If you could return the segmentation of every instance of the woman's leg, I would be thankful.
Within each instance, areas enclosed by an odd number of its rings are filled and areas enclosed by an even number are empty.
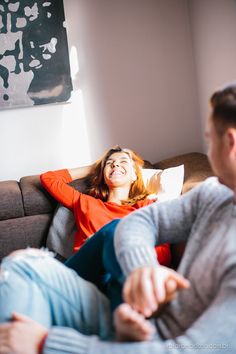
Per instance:
[[[13,311],[25,314],[48,328],[52,326],[63,326],[73,328],[84,334],[96,334],[105,339],[111,338],[112,334],[112,321],[109,301],[94,285],[82,279],[73,271],[54,259],[46,252],[41,251],[41,254],[36,255],[29,249],[25,253],[14,256],[6,257],[1,264],[0,273],[0,322],[9,321]]]
[[[64,263],[67,267],[71,268],[76,271],[78,275],[84,279],[89,281],[96,285],[102,292],[106,293],[106,285],[110,278],[109,272],[105,271],[103,260],[104,244],[107,238],[113,238],[116,227],[120,219],[117,219],[107,224],[98,231],[89,239],[85,243],[79,250]]]
[[[111,306],[113,311],[122,301],[122,285],[124,280],[122,271],[117,261],[114,250],[113,241],[116,227],[120,220],[116,219],[103,227],[90,238],[81,248],[81,249],[66,261],[65,265],[75,270],[78,275],[94,284],[104,293],[108,296],[111,301]]]
[[[119,305],[123,302],[122,295],[122,291],[124,279],[124,276],[116,257],[114,247],[114,241],[115,229],[111,232],[108,228],[104,233],[104,241],[102,259],[103,265],[106,272],[111,276],[107,285],[107,295],[110,300],[112,312]]]

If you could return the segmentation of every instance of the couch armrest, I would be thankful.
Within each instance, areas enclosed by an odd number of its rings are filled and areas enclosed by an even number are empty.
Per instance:
[[[51,195],[45,190],[41,184],[40,179],[38,174],[33,176],[28,176],[20,178],[20,188],[21,188],[24,207],[25,213],[26,216],[33,215],[50,213],[54,210],[57,203],[55,199],[51,197]]]
[[[22,197],[18,182],[13,180],[11,181],[1,181],[0,184],[0,220],[4,220],[21,217],[24,215],[24,211]]]

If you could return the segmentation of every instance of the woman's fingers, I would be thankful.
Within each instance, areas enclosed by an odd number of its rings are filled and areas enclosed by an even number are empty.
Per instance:
[[[177,290],[190,287],[189,281],[173,270],[162,266],[156,267],[144,267],[136,270],[128,277],[124,286],[123,293],[124,300],[137,311],[142,313],[145,317],[149,317],[154,312],[158,309],[159,304],[166,303],[175,297]]]
[[[162,267],[165,268],[167,270],[168,274],[168,279],[172,279],[172,280],[176,281],[177,287],[179,289],[186,289],[190,287],[190,282],[185,277],[173,270],[166,267]]]
[[[153,293],[153,288],[151,276],[151,272],[148,267],[138,269],[132,273],[129,277],[126,282],[123,290],[123,294],[124,300],[128,303],[137,311],[143,313],[145,317],[149,317],[152,313],[152,312],[156,310],[157,306],[154,291]]]
[[[139,279],[138,288],[138,293],[140,294],[139,301],[140,308],[139,311],[141,311],[145,317],[150,317],[153,312],[157,310],[158,304],[157,304],[153,286],[152,276],[152,272],[150,268],[143,268],[141,275]]]
[[[168,281],[167,279],[166,286],[166,293],[169,294],[174,293],[177,289],[177,282],[175,280],[171,279],[169,279]]]

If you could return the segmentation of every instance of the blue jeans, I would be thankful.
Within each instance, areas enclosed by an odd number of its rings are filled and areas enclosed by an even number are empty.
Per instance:
[[[122,272],[115,255],[113,241],[116,227],[120,220],[121,219],[115,219],[103,227],[89,239],[85,243],[78,252],[77,252],[65,262],[66,266],[76,271],[79,276],[88,281],[96,285],[111,301],[112,310],[122,302],[122,286],[124,279]]]
[[[56,260],[47,251],[41,251],[36,256],[30,248],[22,255],[9,256],[3,259],[0,269],[0,322],[10,321],[13,310],[26,315],[48,328],[52,326],[61,326],[73,328],[81,333],[89,335],[95,334],[104,339],[111,339],[113,335],[112,322],[112,318],[109,300],[92,284],[79,277],[75,272]]]

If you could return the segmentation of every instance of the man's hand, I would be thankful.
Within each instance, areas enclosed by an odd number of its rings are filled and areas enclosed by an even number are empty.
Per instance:
[[[30,319],[29,317],[15,313],[14,313],[12,317],[12,322],[5,323],[0,325],[0,354],[38,354],[40,346],[42,342],[46,336],[48,332],[46,328],[40,324]]]
[[[148,317],[158,310],[160,305],[168,302],[174,298],[178,289],[187,289],[190,285],[188,280],[173,270],[163,266],[157,266],[155,267],[145,267],[139,268],[131,273],[128,277],[124,285],[123,294],[124,301],[130,305],[135,310]]]

